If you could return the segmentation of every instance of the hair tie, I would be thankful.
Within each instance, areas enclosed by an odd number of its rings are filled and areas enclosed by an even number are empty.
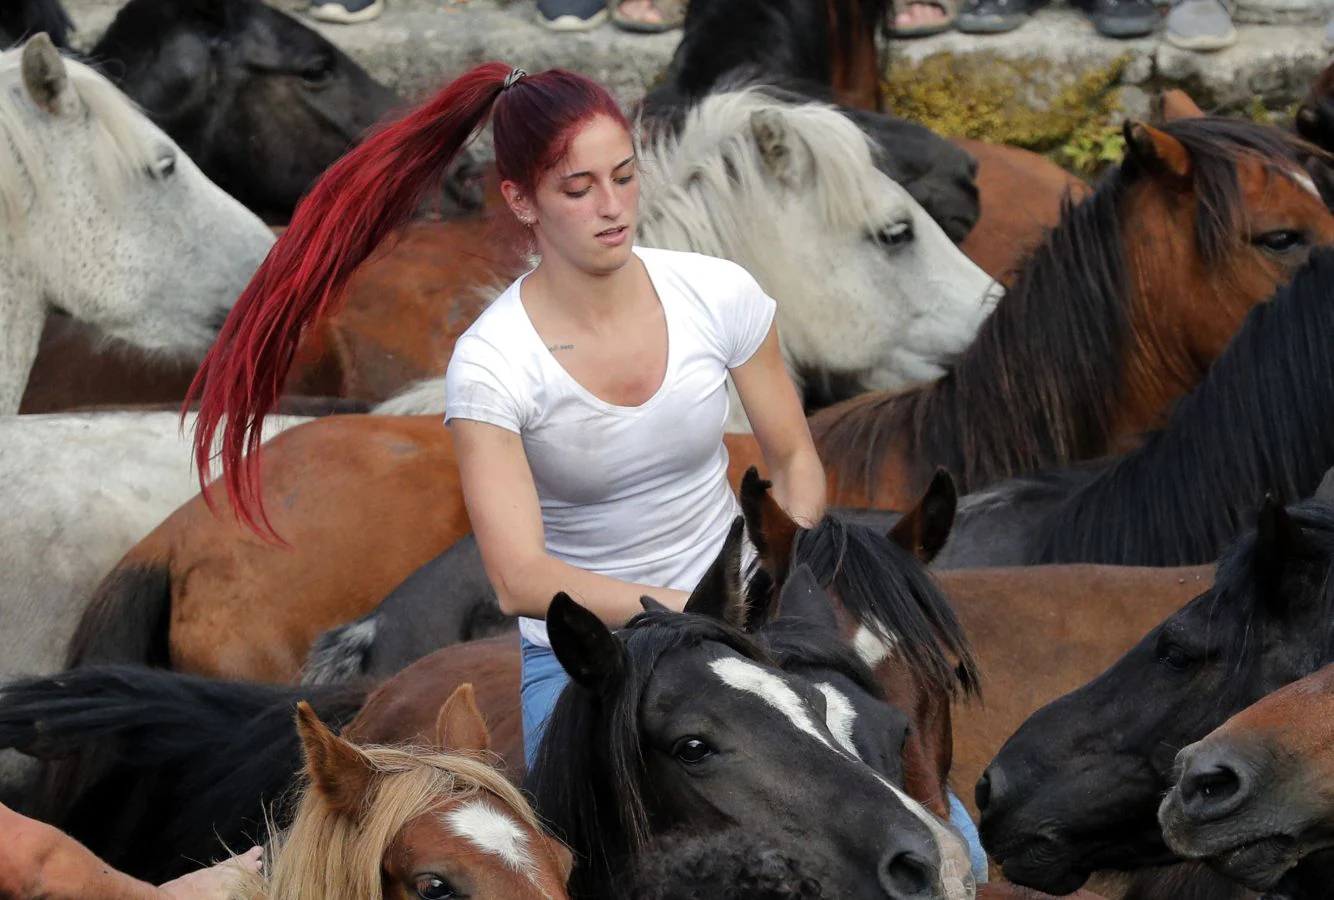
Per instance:
[[[518,81],[527,76],[527,72],[520,68],[515,68],[505,77],[502,87],[502,91],[512,88]]]

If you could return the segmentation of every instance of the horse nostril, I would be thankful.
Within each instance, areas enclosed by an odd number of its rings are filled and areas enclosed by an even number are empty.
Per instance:
[[[1002,803],[1006,790],[1007,782],[1003,771],[997,765],[991,765],[983,774],[975,788],[975,800],[980,814],[984,814]]]
[[[1198,814],[1219,810],[1235,798],[1241,789],[1241,780],[1237,772],[1225,763],[1189,768],[1182,776],[1179,786],[1182,801],[1188,811]]]
[[[927,859],[914,851],[903,851],[895,854],[881,865],[880,880],[887,897],[893,900],[925,900],[934,896],[934,869]]]

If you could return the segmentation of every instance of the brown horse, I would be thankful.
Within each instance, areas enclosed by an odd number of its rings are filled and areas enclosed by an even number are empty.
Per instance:
[[[927,387],[899,393],[877,391],[817,412],[810,422],[831,480],[831,494],[841,505],[901,508],[921,493],[938,465],[948,467],[966,493],[1008,476],[1121,450],[1129,438],[1161,424],[1170,405],[1195,387],[1252,306],[1269,298],[1304,261],[1310,246],[1334,242],[1334,221],[1302,167],[1317,150],[1277,129],[1234,120],[1197,118],[1170,123],[1162,129],[1129,124],[1127,158],[1094,195],[1068,208],[950,373]]]
[[[403,900],[414,897],[448,897],[460,894],[493,900],[564,900],[573,860],[569,850],[545,833],[525,797],[484,759],[491,743],[487,727],[474,703],[470,685],[461,685],[437,709],[429,737],[418,747],[361,746],[331,732],[304,701],[297,706],[297,727],[304,750],[309,786],[300,800],[295,819],[280,841],[269,878],[257,880],[236,896],[269,900],[302,900],[334,896],[357,900]]]
[[[489,301],[488,290],[521,272],[522,261],[512,216],[483,215],[443,221],[419,221],[407,227],[357,270],[349,283],[346,306],[318,326],[302,346],[285,389],[290,394],[347,398],[374,403],[385,401],[411,382],[443,373],[456,341]],[[53,412],[79,407],[183,401],[198,364],[161,358],[128,347],[109,346],[95,329],[64,316],[49,316],[21,406],[23,413]]]
[[[1228,720],[1204,739],[1180,751],[1177,781],[1163,804],[1159,817],[1169,847],[1187,858],[1203,859],[1259,890],[1267,890],[1291,868],[1305,869],[1304,859],[1334,847],[1334,802],[1328,786],[1334,783],[1334,666],[1328,666],[1271,694]],[[1322,891],[1294,895],[1321,896]],[[1327,876],[1318,887],[1328,889]]]

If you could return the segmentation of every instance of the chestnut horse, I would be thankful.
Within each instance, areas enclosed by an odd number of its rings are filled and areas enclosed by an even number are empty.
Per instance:
[[[1317,151],[1280,130],[1237,120],[1196,118],[1169,123],[1161,129],[1130,123],[1126,158],[1090,198],[1067,208],[1064,220],[1048,236],[952,371],[927,387],[899,393],[873,392],[818,412],[810,422],[831,480],[831,496],[844,505],[901,508],[922,492],[937,466],[946,466],[967,493],[1009,476],[1122,450],[1129,439],[1161,424],[1170,405],[1195,387],[1254,305],[1268,299],[1302,265],[1311,246],[1334,242],[1334,221],[1302,167]]]

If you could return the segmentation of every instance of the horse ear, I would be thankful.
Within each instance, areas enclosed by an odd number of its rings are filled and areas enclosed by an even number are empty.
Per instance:
[[[371,763],[355,745],[336,735],[322,722],[305,700],[297,704],[297,728],[305,753],[307,771],[314,786],[335,813],[357,821],[367,809],[375,770]]]
[[[1179,89],[1172,89],[1163,93],[1160,99],[1162,121],[1169,122],[1192,118],[1200,118],[1206,115],[1186,92]]]
[[[65,93],[68,82],[67,70],[63,59],[48,35],[42,31],[24,43],[21,60],[21,69],[23,81],[28,92],[38,107],[51,114],[60,114],[60,97]]]
[[[651,596],[646,595],[642,595],[640,599],[641,607],[645,612],[666,613],[674,612],[670,608],[665,605]]]
[[[1127,121],[1122,128],[1127,147],[1127,155],[1148,170],[1182,180],[1190,178],[1192,171],[1191,159],[1185,147],[1169,134],[1140,121]]]
[[[953,480],[946,468],[938,468],[926,491],[915,506],[903,515],[890,531],[888,537],[913,554],[924,564],[929,564],[944,546],[952,528],[957,506],[957,491]]]
[[[766,167],[779,183],[791,189],[799,188],[803,180],[792,136],[781,114],[775,109],[761,109],[751,114],[750,123],[759,154]]]
[[[436,722],[436,746],[445,751],[466,753],[471,752],[480,753],[490,750],[491,744],[490,733],[484,718],[476,706],[475,691],[472,683],[464,683],[455,690],[441,707]]]
[[[1293,562],[1310,554],[1310,546],[1300,527],[1294,522],[1281,501],[1271,493],[1266,495],[1257,519],[1257,532],[1253,566],[1254,577],[1261,590],[1262,599],[1273,604],[1282,605],[1284,600],[1281,589],[1284,576]]]
[[[719,554],[691,595],[684,608],[684,612],[702,615],[722,621],[737,628],[745,628],[748,612],[746,599],[741,582],[741,552],[745,523],[743,517],[737,516],[734,521]]]
[[[778,505],[769,492],[771,482],[761,479],[756,468],[752,466],[745,473],[740,484],[739,499],[742,512],[751,541],[755,547],[761,564],[771,575],[775,584],[781,584],[790,570],[794,540],[801,527]]]
[[[617,687],[624,676],[626,664],[624,647],[608,627],[591,612],[572,599],[568,594],[562,592],[555,595],[547,613],[547,629],[553,652],[571,679],[581,686],[602,696],[609,694]]]
[[[793,571],[782,588],[779,598],[779,613],[785,617],[790,617],[838,633],[839,624],[829,597],[808,564],[803,563]]]
[[[1313,496],[1315,498],[1327,503],[1334,504],[1334,468],[1329,468],[1323,477]]]

